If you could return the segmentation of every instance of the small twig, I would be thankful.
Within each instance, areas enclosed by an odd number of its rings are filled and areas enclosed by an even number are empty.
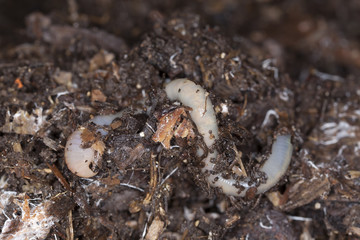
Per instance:
[[[187,234],[188,236],[189,230],[187,229],[185,229],[181,237],[181,240],[183,240],[187,239]]]
[[[72,210],[69,210],[69,233],[70,237],[69,235],[69,240],[74,240],[74,234],[73,223],[72,214]]]
[[[150,204],[151,199],[154,194],[156,190],[156,186],[158,177],[157,172],[156,155],[152,153],[150,159],[150,181],[149,185],[150,190],[149,191],[146,195],[145,200],[144,198],[143,203],[145,206]]]
[[[248,96],[246,92],[245,95],[244,103],[241,109],[240,113],[240,117],[244,115],[247,105],[247,102]]]
[[[63,175],[55,165],[56,164],[52,164],[46,163],[47,165],[51,170],[56,177],[59,181],[65,188],[66,189],[71,192],[74,192],[74,190],[72,189],[67,181]]]
[[[246,172],[246,170],[244,166],[241,157],[242,159],[242,152],[239,152],[236,147],[237,146],[233,145],[233,149],[236,155],[236,159],[240,166],[242,172],[245,177],[247,177],[248,176]]]
[[[206,114],[207,110],[207,102],[209,94],[207,91],[205,94],[205,102],[204,113],[203,111],[202,116],[204,116]]]

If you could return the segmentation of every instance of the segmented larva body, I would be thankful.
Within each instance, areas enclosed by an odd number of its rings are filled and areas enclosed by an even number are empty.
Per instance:
[[[105,149],[105,144],[101,141],[95,141],[90,147],[84,148],[84,141],[83,132],[88,131],[85,127],[80,127],[72,133],[68,138],[65,148],[65,161],[70,171],[80,177],[87,178],[95,176],[97,173],[97,167],[102,159],[102,156]],[[122,116],[122,112],[116,114],[96,116],[90,122],[94,123],[97,127],[97,131],[103,136],[107,135],[107,131],[102,127],[110,125],[115,118]]]
[[[203,137],[205,143],[210,151],[203,161],[204,161],[205,165],[202,170],[204,172],[211,172],[216,165],[210,161],[217,158],[218,152],[214,149],[214,143],[219,137],[216,117],[213,106],[207,92],[202,87],[187,79],[177,79],[167,84],[165,90],[168,98],[172,101],[179,100],[182,104],[191,108],[190,115],[196,125],[199,132]],[[270,156],[260,168],[260,171],[265,173],[267,177],[267,181],[259,185],[256,192],[257,194],[265,192],[277,183],[285,173],[290,163],[293,147],[291,143],[291,137],[290,133],[285,135],[277,135],[272,147],[272,151]],[[249,189],[255,187],[255,183],[251,184],[249,183],[250,179],[248,178],[242,181],[238,181],[232,178],[228,179],[223,178],[220,174],[209,174],[207,180],[211,186],[221,188],[225,194],[235,196],[244,197]],[[198,155],[201,156],[202,152],[198,150]],[[234,185],[239,185],[243,188],[240,189]]]
[[[83,143],[82,134],[85,128],[80,128],[73,132],[69,137],[66,144],[65,149],[65,161],[70,171],[80,177],[88,178],[94,176],[98,173],[95,169],[101,159],[102,154],[98,153],[92,146],[88,148],[82,148]]]

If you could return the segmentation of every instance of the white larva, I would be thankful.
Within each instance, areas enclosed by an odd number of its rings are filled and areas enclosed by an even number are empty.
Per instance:
[[[96,168],[99,164],[102,159],[103,152],[104,148],[103,142],[99,141],[96,142],[91,146],[87,148],[83,148],[84,143],[82,139],[82,134],[85,129],[84,127],[80,127],[70,135],[67,141],[65,148],[65,161],[70,171],[80,177],[87,178],[94,177],[97,173]],[[116,114],[96,116],[90,121],[97,125],[98,129],[96,130],[104,136],[107,136],[107,131],[103,127],[111,124],[114,119],[121,116],[122,112]]]
[[[215,140],[218,140],[218,128],[215,114],[213,106],[207,92],[202,87],[187,79],[177,79],[166,85],[165,90],[169,99],[173,101],[178,100],[184,105],[192,108],[190,115],[197,127],[199,132],[203,137],[205,143],[210,150],[207,156],[204,160],[205,165],[202,171],[204,172],[208,171],[211,172],[214,168],[215,164],[211,163],[211,159],[216,159],[218,152],[215,150],[210,151],[214,146]],[[265,192],[275,185],[285,173],[290,163],[292,152],[291,135],[278,135],[272,146],[272,152],[270,156],[262,166],[261,165],[260,171],[264,172],[267,176],[267,182],[259,185],[256,192],[257,194]],[[219,174],[214,175],[210,174],[207,179],[211,186],[221,188],[224,193],[228,195],[243,197],[250,188],[255,187],[255,183],[251,185],[249,183],[249,179],[238,181],[232,178],[226,179]],[[243,191],[242,191],[234,185],[238,184],[243,187]],[[201,156],[202,152],[198,150],[198,155]]]
[[[80,177],[86,178],[95,176],[98,172],[92,171],[93,167],[97,164],[101,157],[92,147],[86,148],[82,148],[83,141],[81,136],[84,128],[79,128],[70,135],[67,141],[65,148],[65,161],[70,171]]]

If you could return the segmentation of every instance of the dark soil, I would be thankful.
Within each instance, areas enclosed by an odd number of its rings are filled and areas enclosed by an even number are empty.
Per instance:
[[[0,214],[1,239],[123,239],[356,239],[360,238],[360,65],[360,3],[356,0],[344,2],[339,0],[321,1],[233,1],[92,1],[10,1],[0,0]],[[202,160],[196,157],[197,147],[205,144],[195,128],[193,138],[172,138],[170,150],[152,140],[161,117],[179,107],[167,99],[164,87],[165,82],[178,78],[187,78],[204,87],[208,92],[216,111],[220,134],[216,147],[221,157],[216,160],[216,171],[226,176],[235,175],[231,170],[239,156],[248,175],[254,176],[262,160],[268,156],[276,133],[285,128],[292,132],[293,154],[289,169],[280,182],[264,195],[249,194],[244,198],[226,196],[220,190],[209,187],[201,170]],[[80,125],[95,130],[89,120],[98,115],[112,114],[120,111],[124,114],[109,127],[107,136],[95,136],[106,145],[101,163],[97,167],[98,174],[91,178],[81,178],[70,172],[65,163],[64,150],[67,139]],[[192,121],[185,112],[182,120]]]

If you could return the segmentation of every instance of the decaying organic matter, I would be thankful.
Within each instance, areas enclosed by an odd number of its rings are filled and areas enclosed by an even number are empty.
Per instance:
[[[181,107],[176,109],[175,110],[165,114],[159,119],[159,123],[157,125],[157,131],[153,134],[152,140],[156,142],[160,142],[166,150],[171,148],[170,142],[173,137],[180,138],[185,138],[189,139],[195,137],[194,128],[193,124],[192,124],[190,118],[186,119],[187,115],[185,107]],[[185,117],[185,119],[181,119],[181,117]]]

